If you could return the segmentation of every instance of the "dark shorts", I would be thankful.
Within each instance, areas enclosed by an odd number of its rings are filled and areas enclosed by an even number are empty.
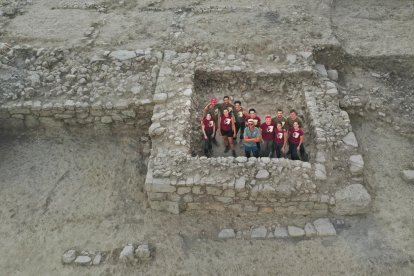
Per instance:
[[[224,137],[233,137],[234,134],[232,130],[224,131],[226,130],[221,130],[223,138]]]

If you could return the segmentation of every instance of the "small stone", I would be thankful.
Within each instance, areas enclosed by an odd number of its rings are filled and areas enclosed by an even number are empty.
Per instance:
[[[293,54],[288,54],[286,57],[287,62],[290,64],[294,64],[296,62],[297,56]]]
[[[352,147],[356,148],[358,147],[358,143],[354,133],[352,132],[350,132],[342,139],[345,144]]]
[[[305,235],[305,231],[301,228],[294,226],[288,226],[288,230],[289,236],[294,237],[303,237]]]
[[[263,169],[261,169],[261,171],[260,169],[256,175],[256,179],[268,179],[270,175],[268,171]]]
[[[126,245],[122,250],[119,256],[119,259],[122,260],[130,260],[134,258],[134,246],[132,245]]]
[[[113,121],[111,116],[103,116],[101,119],[101,121],[102,123],[107,124],[112,123],[112,121]]]
[[[401,176],[403,180],[409,183],[414,183],[414,170],[404,170],[401,172]]]
[[[364,162],[362,156],[363,155],[351,155],[349,161],[350,159],[350,170],[352,175],[360,175],[363,173],[364,167]]]
[[[276,227],[274,231],[274,237],[277,238],[287,238],[289,235],[287,230],[286,227]]]
[[[326,171],[324,164],[316,163],[315,168],[315,178],[318,180],[323,180],[321,181],[327,180]]]
[[[333,225],[328,218],[322,218],[315,220],[313,223],[314,225],[318,236],[332,236],[336,235],[336,231]]]
[[[134,58],[136,57],[136,55],[135,51],[121,50],[116,50],[118,51],[114,51],[109,54],[109,57],[122,61]]]
[[[324,65],[320,64],[316,64],[315,67],[315,68],[317,71],[319,76],[321,77],[325,77],[329,76],[327,74],[327,72]]]
[[[234,229],[224,229],[219,232],[218,237],[220,239],[226,239],[235,238],[236,236]]]
[[[92,264],[94,265],[98,265],[100,264],[102,259],[102,256],[99,252],[93,259]]]
[[[251,237],[253,239],[265,239],[267,235],[267,231],[266,227],[262,226],[257,228],[256,228],[252,230]]]
[[[240,163],[244,163],[247,162],[247,157],[243,156],[240,156],[236,158],[236,162]]]
[[[73,262],[76,258],[76,251],[74,250],[69,250],[65,252],[62,256],[62,262],[65,264],[69,264]]]
[[[298,52],[299,57],[300,56],[307,61],[311,61],[313,57],[313,53],[311,52]]]
[[[304,226],[305,236],[308,237],[312,237],[317,235],[317,232],[313,224],[311,223],[306,223],[305,228]]]
[[[328,70],[327,72],[328,78],[334,81],[337,81],[338,79],[338,74],[337,70]]]
[[[150,252],[149,245],[147,244],[140,244],[135,251],[135,255],[140,259],[142,260],[146,260],[150,259],[151,255],[151,250]]]
[[[239,191],[242,190],[244,190],[245,189],[246,181],[245,177],[243,176],[239,178],[238,178],[235,183],[235,189]]]
[[[79,256],[74,260],[75,264],[82,265],[86,265],[90,264],[91,260],[92,260],[91,257],[87,256]]]

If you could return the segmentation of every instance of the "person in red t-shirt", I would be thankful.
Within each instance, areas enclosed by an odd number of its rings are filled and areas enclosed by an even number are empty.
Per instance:
[[[216,128],[214,119],[212,118],[211,114],[207,113],[205,117],[202,119],[201,124],[204,140],[204,154],[208,157],[210,157],[212,153],[212,140],[215,133]]]
[[[236,157],[236,154],[234,146],[234,140],[236,133],[234,117],[230,114],[228,109],[223,109],[223,113],[220,117],[220,132],[224,139],[225,147],[225,151],[223,152],[227,153],[231,147],[233,157]]]
[[[266,115],[265,117],[265,121],[262,125],[261,123],[259,130],[260,130],[262,146],[261,149],[261,156],[264,157],[269,157],[269,155],[271,155],[270,157],[273,157],[273,144],[275,127],[273,123],[271,121],[271,117],[270,115]]]
[[[300,150],[300,148],[304,140],[304,133],[302,129],[299,126],[298,122],[294,122],[292,127],[289,130],[289,149],[291,156],[292,160],[300,160],[299,154]]]
[[[283,153],[283,157],[284,156],[286,152],[287,136],[287,132],[285,128],[283,128],[283,124],[282,122],[278,122],[276,126],[275,134],[274,139],[274,151],[276,152],[276,156],[277,158],[281,158]]]

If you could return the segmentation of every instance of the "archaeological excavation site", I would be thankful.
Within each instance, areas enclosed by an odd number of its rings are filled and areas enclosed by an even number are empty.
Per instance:
[[[0,192],[0,271],[0,275],[414,275],[414,67],[414,2],[410,0],[312,1],[287,1],[143,0],[77,0],[1,0],[0,5]],[[272,152],[265,152],[265,118],[276,118],[278,111],[283,113],[287,148],[281,156],[273,153],[278,142],[271,140]],[[239,127],[229,135],[222,127],[226,117]],[[212,117],[213,132],[204,133],[208,116]],[[249,142],[256,129],[258,140]],[[250,148],[258,149],[257,154],[247,154]],[[240,112],[233,106],[239,101],[242,107]]]

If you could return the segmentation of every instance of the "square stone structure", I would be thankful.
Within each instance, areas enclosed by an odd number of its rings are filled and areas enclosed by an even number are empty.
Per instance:
[[[165,51],[153,99],[155,103],[151,126],[149,131],[152,141],[152,152],[149,161],[145,187],[151,208],[178,214],[186,210],[199,210],[271,213],[283,215],[325,215],[329,212],[348,215],[367,212],[370,205],[370,197],[363,186],[363,164],[347,113],[339,108],[337,85],[323,77],[319,77],[308,54],[298,53],[295,62],[278,63],[248,55],[228,55],[224,53],[177,53],[173,51]],[[200,113],[210,97],[228,95],[242,100],[246,106],[259,105],[264,112],[273,114],[280,105],[286,110],[293,107],[304,115],[306,139],[312,148],[310,162],[266,158],[226,157],[208,158],[198,156],[200,144]]]

